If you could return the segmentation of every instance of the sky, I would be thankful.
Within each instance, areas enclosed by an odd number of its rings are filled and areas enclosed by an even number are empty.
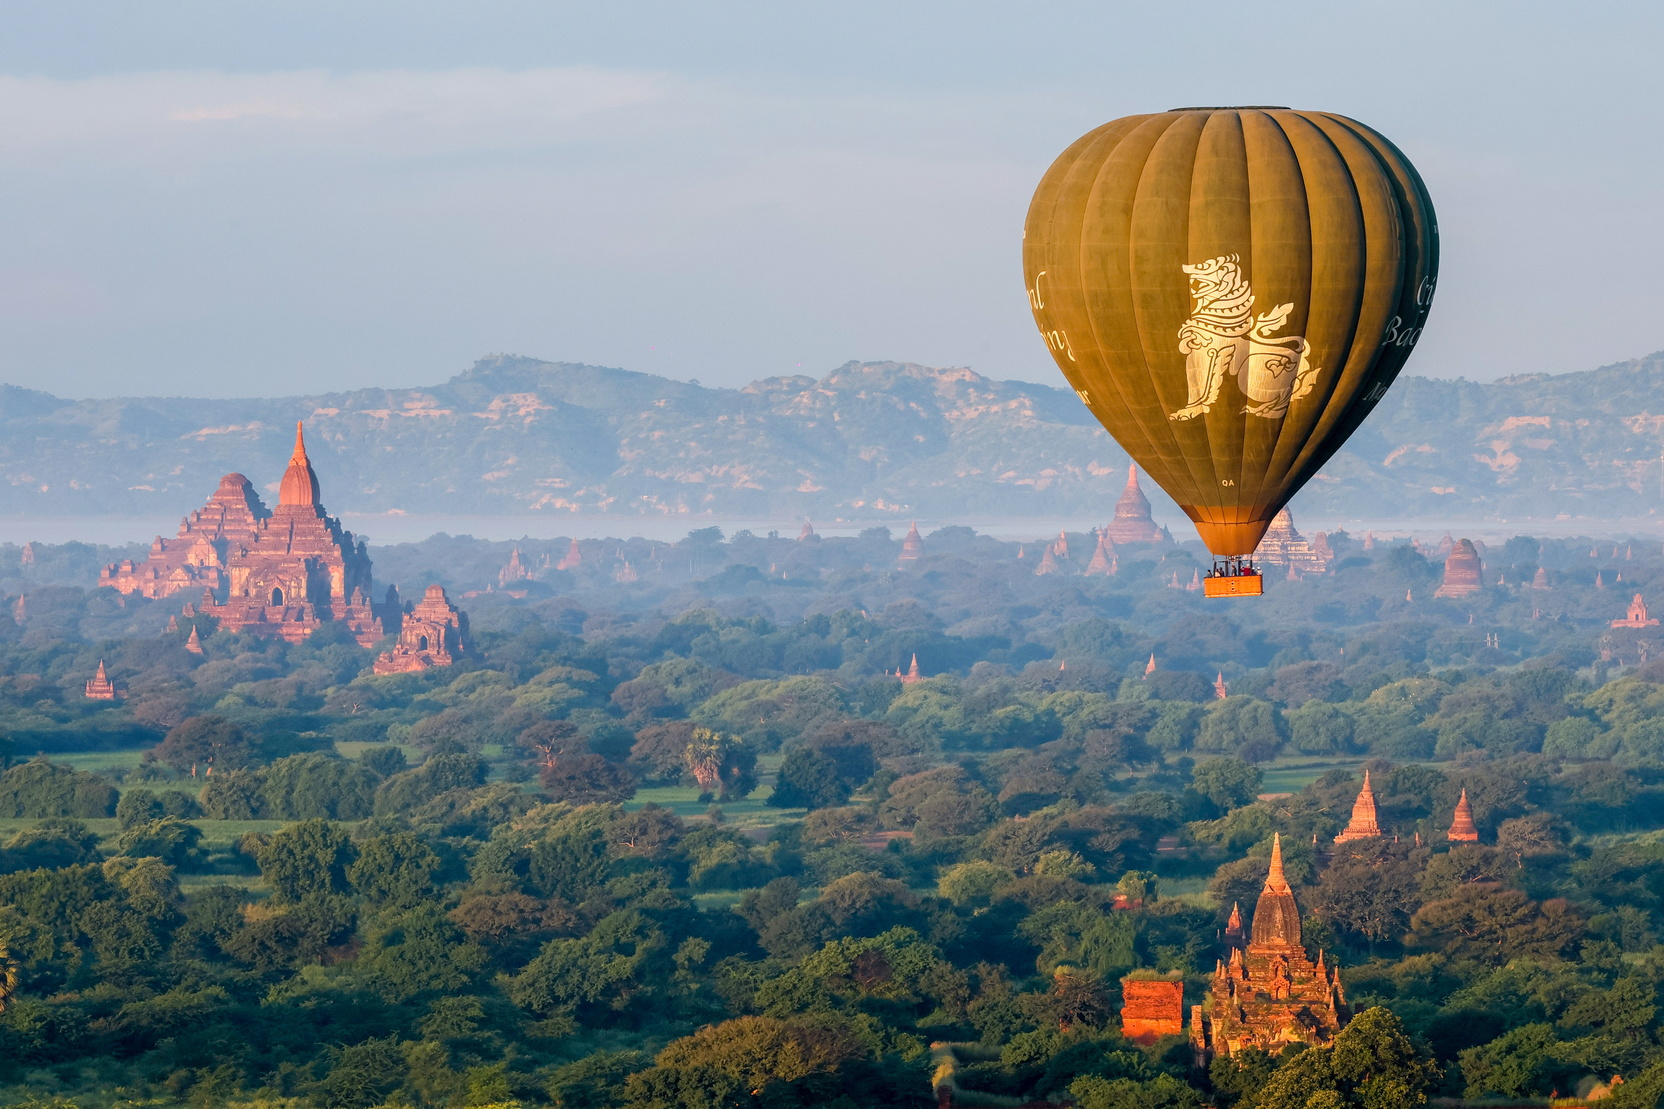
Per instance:
[[[1277,104],[1350,114],[1390,136],[1421,170],[1439,211],[1443,257],[1438,299],[1408,372],[1475,379],[1588,369],[1664,349],[1656,261],[1664,250],[1658,183],[1664,175],[1664,80],[1656,63],[1664,6],[1596,3],[1046,3],[550,2],[59,0],[46,4],[0,0],[0,380],[71,397],[144,394],[242,396],[437,383],[494,352],[613,366],[731,387],[774,374],[823,374],[849,359],[910,361],[1061,384],[1028,313],[1018,253],[1027,199],[1050,161],[1075,137],[1113,117],[1192,104]]]

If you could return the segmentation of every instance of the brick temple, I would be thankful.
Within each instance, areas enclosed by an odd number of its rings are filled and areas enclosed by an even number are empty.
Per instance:
[[[1255,551],[1253,562],[1290,569],[1299,574],[1318,574],[1326,572],[1333,560],[1333,555],[1324,533],[1318,532],[1312,541],[1306,540],[1295,527],[1291,514],[1286,507],[1277,512]]]
[[[1127,977],[1121,980],[1123,1002],[1121,1013],[1123,1037],[1136,1043],[1147,1045],[1166,1035],[1183,1034],[1183,980],[1142,979]]]
[[[102,569],[99,585],[152,598],[199,591],[200,601],[186,607],[186,616],[213,616],[221,630],[276,636],[297,644],[328,623],[345,627],[362,646],[372,646],[389,634],[402,636],[398,648],[411,647],[402,670],[449,664],[461,648],[466,622],[436,585],[407,617],[392,588],[381,605],[372,602],[372,572],[367,547],[324,510],[318,477],[307,455],[302,424],[297,423],[294,448],[280,483],[277,507],[267,510],[248,478],[236,473],[225,475],[205,506],[183,519],[175,539],[157,538],[144,562],[125,560]],[[201,645],[195,625],[185,649],[200,653]],[[408,645],[401,634],[407,618],[415,628]]]
[[[449,600],[442,585],[432,584],[427,587],[423,600],[403,616],[397,644],[390,651],[382,653],[372,667],[375,674],[416,672],[436,666],[449,666],[465,651],[464,638],[467,628],[467,618]]]
[[[1436,598],[1468,596],[1480,592],[1483,586],[1482,562],[1476,548],[1471,540],[1465,538],[1453,544],[1447,555],[1441,584],[1434,594]]]
[[[1235,912],[1225,934],[1230,957],[1217,963],[1207,1007],[1192,1006],[1191,1037],[1199,1061],[1216,1056],[1228,1056],[1254,1046],[1275,1055],[1284,1045],[1295,1043],[1320,1044],[1329,1042],[1350,1017],[1337,970],[1327,967],[1322,952],[1314,964],[1303,948],[1299,909],[1285,874],[1279,838],[1275,836],[1268,876],[1253,913],[1250,935],[1244,945],[1240,915]]]

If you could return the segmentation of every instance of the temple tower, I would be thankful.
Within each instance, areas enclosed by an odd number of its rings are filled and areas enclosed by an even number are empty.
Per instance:
[[[1482,565],[1479,554],[1471,540],[1465,538],[1454,544],[1445,560],[1442,584],[1434,593],[1435,598],[1468,596],[1480,592],[1483,586]]]
[[[1107,531],[1100,530],[1095,551],[1087,567],[1084,572],[1084,576],[1113,576],[1117,570],[1112,562],[1113,556],[1113,550],[1109,544]]]
[[[898,557],[897,569],[906,569],[912,566],[923,555],[922,539],[917,528],[916,521],[912,521],[909,531],[904,539],[902,549]]]
[[[1136,463],[1129,466],[1127,484],[1116,506],[1114,518],[1107,528],[1109,539],[1117,545],[1133,543],[1163,543],[1167,538],[1159,527],[1154,524],[1149,502],[1139,487]]]
[[[1334,843],[1343,843],[1361,839],[1380,838],[1382,834],[1379,826],[1376,801],[1370,781],[1369,772],[1366,768],[1362,787],[1355,801],[1350,820],[1344,829],[1334,837]]]
[[[89,699],[108,700],[116,700],[119,694],[113,682],[108,677],[104,661],[100,659],[95,676],[85,683],[85,697]]]
[[[1285,873],[1279,836],[1275,836],[1266,883],[1257,902],[1246,948],[1229,943],[1233,927],[1240,936],[1240,919],[1235,910],[1226,935],[1230,961],[1218,961],[1206,1011],[1192,1010],[1191,1040],[1200,1060],[1256,1047],[1274,1054],[1284,1045],[1297,1042],[1320,1044],[1329,1042],[1350,1017],[1337,972],[1327,966],[1321,951],[1315,964],[1307,955],[1302,940],[1299,910]]]
[[[1464,787],[1455,808],[1452,825],[1447,833],[1447,839],[1453,842],[1477,842],[1479,838],[1471,807]]]

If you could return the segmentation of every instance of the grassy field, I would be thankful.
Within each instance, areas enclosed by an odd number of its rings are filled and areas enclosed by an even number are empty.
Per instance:
[[[1296,793],[1334,768],[1358,773],[1366,760],[1363,756],[1318,758],[1310,756],[1286,756],[1260,766],[1264,776],[1262,791],[1266,793]]]
[[[141,765],[145,749],[101,751],[49,755],[50,759],[55,764],[68,765],[80,770],[101,773],[120,768],[132,768]]]

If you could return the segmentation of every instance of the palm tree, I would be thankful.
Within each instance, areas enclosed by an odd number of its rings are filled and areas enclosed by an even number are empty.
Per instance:
[[[726,737],[708,728],[700,727],[695,729],[685,752],[686,765],[698,784],[702,797],[714,793],[720,785],[732,742]]]

